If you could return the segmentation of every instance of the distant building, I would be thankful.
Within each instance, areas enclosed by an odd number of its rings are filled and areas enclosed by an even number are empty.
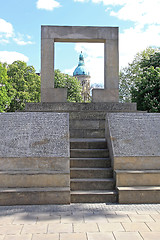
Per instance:
[[[85,100],[85,102],[90,100],[90,77],[91,79],[90,75],[85,66],[84,59],[84,57],[81,51],[81,54],[79,56],[79,61],[78,65],[74,71],[73,74],[73,76],[77,77],[77,79],[81,82],[82,88],[82,94],[81,92],[82,96],[84,102]]]

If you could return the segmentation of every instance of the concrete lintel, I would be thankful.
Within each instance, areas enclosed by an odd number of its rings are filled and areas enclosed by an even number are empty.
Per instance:
[[[61,38],[61,41],[64,40],[68,39],[69,41],[72,40],[82,40],[84,41],[88,39],[90,40],[92,39],[96,40],[101,39],[118,39],[118,27],[101,27],[83,26],[41,26],[41,36],[42,40],[44,38],[58,39],[58,42]]]

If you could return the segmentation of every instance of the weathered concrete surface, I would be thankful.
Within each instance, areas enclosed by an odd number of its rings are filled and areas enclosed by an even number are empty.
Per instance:
[[[140,187],[118,187],[119,201],[119,203],[124,204],[124,203],[127,204],[133,203],[134,204],[139,203],[137,204],[152,203],[160,203],[160,187],[144,186]]]
[[[110,130],[105,134],[109,133],[111,141],[114,157],[135,156],[160,156],[160,114],[156,113],[107,113],[107,130]]]
[[[42,88],[41,86],[41,98],[42,98],[44,102],[53,102],[57,103],[61,102],[64,103],[62,102],[67,102],[67,89],[65,88]]]
[[[11,205],[38,205],[45,204],[69,204],[70,202],[70,192],[69,194],[70,189],[68,187],[62,188],[50,188],[46,187],[48,188],[13,188],[15,189],[9,188],[4,188],[0,189],[0,205],[6,206]]]
[[[118,37],[119,39],[118,32],[118,27],[97,27],[75,26],[41,26],[41,81],[42,87],[41,89],[42,93],[41,102],[51,102],[52,99],[49,93],[48,98],[45,92],[54,88],[54,43],[57,42],[100,42],[104,43],[104,88],[108,90],[109,93],[112,92],[112,94],[109,94],[107,98],[105,90],[103,94],[104,98],[101,97],[101,102],[111,101],[118,102],[118,95],[117,95],[119,84],[119,58]],[[93,95],[93,102],[99,102],[98,98]]]
[[[132,111],[136,113],[137,109],[136,103],[120,103],[116,102],[98,103],[99,102],[93,103],[68,103],[50,103],[44,102],[42,103],[26,103],[25,110],[25,111],[42,112],[40,111],[53,112],[72,112],[76,111],[77,112],[81,111],[90,112],[96,111],[100,112],[101,111],[105,113],[108,112],[128,112]]]
[[[92,92],[92,102],[98,103],[99,101],[99,103],[104,102],[117,102],[117,100],[119,97],[119,89],[93,89]]]
[[[0,173],[0,205],[35,204],[66,204],[70,203],[70,169],[69,134],[69,114],[65,113],[29,112],[20,112],[18,113],[1,113],[0,116]]]
[[[0,157],[69,157],[69,118],[68,114],[64,113],[31,113],[1,113],[0,116]]]
[[[117,186],[121,187],[126,186],[126,187],[135,186],[160,186],[160,170],[139,170],[134,171],[128,170],[129,171],[123,170],[116,170],[116,182]]]
[[[108,143],[108,147],[110,151],[110,156],[112,160],[112,165],[115,172],[116,184],[118,191],[119,199],[119,203],[160,203],[160,181],[158,180],[160,175],[160,113],[108,113],[106,117],[106,138]]]

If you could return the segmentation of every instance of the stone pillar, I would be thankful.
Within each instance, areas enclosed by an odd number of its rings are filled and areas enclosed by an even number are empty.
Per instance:
[[[64,88],[54,88],[54,39],[46,38],[42,38],[41,41],[41,102],[66,102],[67,100],[67,90]]]
[[[104,49],[104,89],[93,89],[92,92],[92,96],[93,102],[118,102],[119,100],[119,58],[118,39],[118,32],[117,35],[117,39],[107,39],[105,40]]]

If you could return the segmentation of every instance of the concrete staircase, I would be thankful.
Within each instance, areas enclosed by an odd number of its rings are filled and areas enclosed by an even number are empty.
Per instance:
[[[117,195],[115,189],[115,182],[113,178],[113,171],[111,167],[111,163],[108,150],[106,141],[104,137],[105,135],[105,131],[104,127],[105,121],[105,114],[101,112],[80,112],[82,113],[76,112],[70,114],[70,172],[71,180],[71,203],[84,203],[117,202]]]

